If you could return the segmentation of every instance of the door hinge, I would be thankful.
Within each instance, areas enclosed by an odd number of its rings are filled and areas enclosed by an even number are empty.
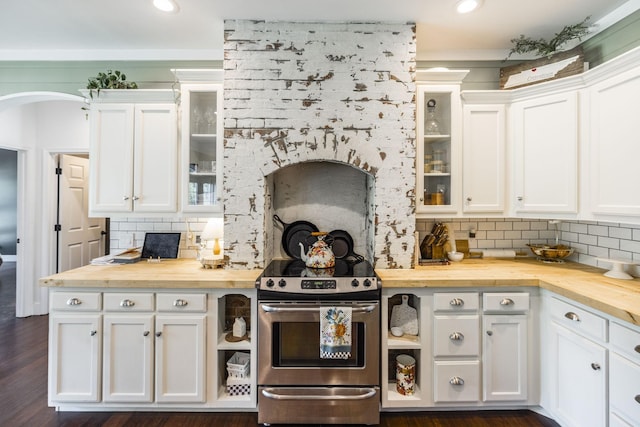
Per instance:
[[[54,231],[57,231],[55,232],[61,231],[61,225],[59,224],[55,224],[54,227]]]
[[[62,175],[62,168],[58,167],[56,167],[55,172],[56,175]]]

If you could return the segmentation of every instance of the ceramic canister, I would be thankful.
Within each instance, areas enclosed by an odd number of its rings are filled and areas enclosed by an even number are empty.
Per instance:
[[[401,354],[396,357],[396,388],[397,392],[403,395],[413,395],[415,390],[415,360],[412,356],[405,354]]]

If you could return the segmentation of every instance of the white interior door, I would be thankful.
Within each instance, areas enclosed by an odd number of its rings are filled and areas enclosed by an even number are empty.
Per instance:
[[[58,245],[58,271],[60,272],[90,264],[91,259],[104,255],[105,249],[104,240],[105,218],[88,218],[88,195],[89,159],[70,155],[61,155],[59,161],[61,171],[59,191],[59,221],[60,227]]]

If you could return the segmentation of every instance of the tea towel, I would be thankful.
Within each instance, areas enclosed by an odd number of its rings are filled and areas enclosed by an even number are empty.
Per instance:
[[[320,359],[346,359],[350,358],[351,354],[352,311],[351,307],[320,307]]]

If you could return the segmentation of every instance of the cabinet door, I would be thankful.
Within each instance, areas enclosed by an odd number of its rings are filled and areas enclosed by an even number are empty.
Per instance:
[[[556,363],[552,371],[554,382],[552,413],[562,425],[580,427],[596,427],[605,426],[607,422],[607,398],[606,391],[607,377],[606,368],[607,364],[606,349],[585,338],[580,336],[553,322],[552,331],[554,338],[553,347]]]
[[[59,314],[55,313],[51,315],[50,326],[49,359],[49,399],[53,402],[98,402],[100,398],[100,390],[101,342],[102,338],[101,317],[97,314],[78,315],[74,314]]]
[[[637,162],[640,157],[640,144],[638,144],[638,128],[637,111],[634,107],[640,95],[640,71],[634,70],[593,86],[589,92],[590,96],[589,103],[590,107],[589,128],[590,148],[588,169],[589,173],[590,204],[593,215],[611,215],[640,216],[640,194],[637,190],[637,184],[640,180],[640,169]]]
[[[526,400],[528,386],[527,379],[528,323],[526,315],[483,315],[483,346],[484,352],[483,361],[484,401],[501,401]]]
[[[182,179],[181,198],[182,212],[222,212],[222,206],[220,202],[222,186],[222,136],[224,128],[222,115],[223,109],[222,84],[182,84],[181,89],[182,120],[181,155],[181,171]]]
[[[552,95],[525,101],[517,102],[512,105],[512,125],[514,145],[514,178],[515,182],[514,195],[515,202],[514,207],[516,213],[577,213],[578,112],[577,92]]]
[[[104,315],[104,327],[103,400],[107,402],[151,402],[153,398],[153,315]]]
[[[458,211],[460,196],[460,184],[462,175],[460,166],[461,111],[461,103],[459,85],[417,85],[417,139],[416,164],[418,202],[416,206],[416,212],[441,213],[453,213]]]
[[[90,214],[99,213],[114,213],[131,212],[133,208],[133,151],[134,129],[134,109],[133,104],[101,104],[91,104],[90,156],[90,181],[89,206]]]
[[[463,147],[462,182],[463,212],[504,212],[505,183],[505,105],[464,105],[463,110]]]
[[[205,315],[157,315],[156,320],[156,348],[155,359],[156,389],[156,401],[165,403],[176,402],[204,402],[205,395],[206,372],[205,368],[206,340]]]
[[[177,117],[175,104],[137,104],[135,108],[135,142],[133,190],[134,208],[136,212],[175,212],[177,204],[177,160],[178,156],[177,143]]]

